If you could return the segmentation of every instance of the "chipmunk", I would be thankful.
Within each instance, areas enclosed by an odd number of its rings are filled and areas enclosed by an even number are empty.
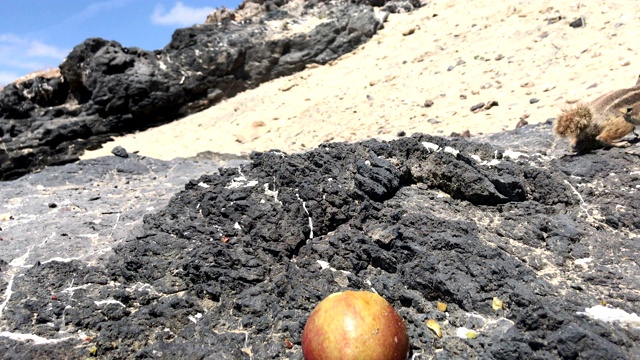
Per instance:
[[[601,96],[588,104],[579,104],[574,108],[562,110],[554,125],[554,133],[559,137],[569,139],[573,150],[579,153],[609,146],[620,147],[626,147],[631,144],[626,141],[617,141],[635,130],[635,126],[640,124],[640,75],[635,86],[630,88],[613,91]]]

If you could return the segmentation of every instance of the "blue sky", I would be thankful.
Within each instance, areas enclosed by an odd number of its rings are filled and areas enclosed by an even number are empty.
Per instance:
[[[99,37],[117,41],[126,46],[135,46],[148,50],[160,49],[168,43],[175,29],[203,22],[208,14],[219,7],[236,8],[242,0],[48,0],[0,0],[0,70],[0,86],[31,72],[57,67],[74,46],[91,37]]]

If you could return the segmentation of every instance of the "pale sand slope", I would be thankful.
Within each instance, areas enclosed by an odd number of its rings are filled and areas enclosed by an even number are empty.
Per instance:
[[[525,1],[488,0],[464,1],[437,1],[411,14],[392,14],[382,30],[367,44],[331,64],[308,69],[292,76],[271,81],[199,113],[160,127],[118,138],[101,149],[86,153],[85,158],[107,155],[117,144],[132,152],[163,159],[193,156],[202,151],[243,154],[256,150],[280,149],[286,152],[302,151],[327,141],[354,141],[370,138],[393,139],[399,131],[447,135],[468,130],[474,135],[513,129],[521,117],[526,116],[529,123],[543,122],[577,100],[589,101],[607,91],[633,86],[640,71],[638,53],[640,26],[640,1],[632,0],[565,2],[547,0]],[[477,113],[470,112],[471,105],[496,100],[500,105]],[[585,15],[587,28],[570,28],[568,23],[581,15]],[[559,16],[567,17],[550,26],[547,20]],[[425,100],[433,100],[433,107],[424,107]],[[412,35],[403,36],[409,29],[416,29]],[[539,98],[539,103],[530,104],[530,98]],[[466,62],[448,72],[460,60]]]

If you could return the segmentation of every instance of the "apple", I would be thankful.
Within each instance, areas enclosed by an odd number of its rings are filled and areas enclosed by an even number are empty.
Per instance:
[[[328,296],[317,305],[310,315],[303,331],[302,344],[303,355],[306,360],[349,360],[356,359],[379,360],[407,360],[409,348],[409,341],[405,325],[403,320],[391,305],[378,294],[367,291],[345,291],[334,293]]]

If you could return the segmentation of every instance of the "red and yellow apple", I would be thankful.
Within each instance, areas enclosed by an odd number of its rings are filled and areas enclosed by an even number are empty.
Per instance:
[[[378,360],[407,360],[409,348],[409,341],[405,325],[402,319],[395,310],[386,300],[376,293],[365,291],[346,291],[331,294],[319,303],[311,313],[303,330],[302,343],[303,356],[307,360],[350,360],[355,359]]]

